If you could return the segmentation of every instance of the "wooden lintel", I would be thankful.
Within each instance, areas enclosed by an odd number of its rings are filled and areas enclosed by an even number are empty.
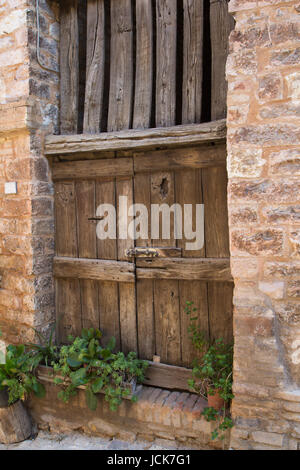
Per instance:
[[[164,170],[174,171],[186,168],[191,169],[213,167],[226,165],[226,158],[227,156],[225,143],[220,145],[202,145],[197,147],[161,150],[153,152],[150,151],[141,153],[141,152],[134,154],[134,173],[145,172],[152,172]]]
[[[200,259],[166,258],[162,259],[158,258],[153,258],[155,259],[146,261],[138,258],[136,274],[138,279],[163,279],[186,280],[200,280],[209,281],[232,282],[232,278],[230,270],[230,263],[229,259]]]
[[[134,265],[131,263],[115,261],[105,260],[81,259],[74,258],[56,257],[54,260],[54,277],[59,278],[68,278],[110,281],[134,283],[135,279],[134,272]]]
[[[131,158],[119,158],[117,159],[112,159],[90,160],[66,162],[54,162],[52,170],[52,177],[54,181],[69,179],[85,179],[94,178],[121,177],[133,175],[133,163]]]
[[[226,119],[202,124],[192,124],[161,128],[129,130],[91,135],[87,134],[77,135],[68,135],[50,136],[46,137],[45,150],[46,156],[68,154],[83,152],[92,152],[126,150],[132,150],[174,147],[199,145],[208,142],[224,142],[226,138]]]

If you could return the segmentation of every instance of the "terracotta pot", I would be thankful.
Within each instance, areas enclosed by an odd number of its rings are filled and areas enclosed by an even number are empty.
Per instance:
[[[224,399],[220,397],[220,390],[215,390],[215,394],[213,395],[209,395],[211,394],[207,393],[208,405],[208,407],[212,407],[216,410],[218,411],[222,409],[225,405],[225,403]]]

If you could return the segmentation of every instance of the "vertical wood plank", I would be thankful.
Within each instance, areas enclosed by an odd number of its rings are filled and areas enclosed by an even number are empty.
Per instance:
[[[193,302],[197,311],[194,316],[198,316],[198,327],[209,337],[209,317],[207,297],[208,293],[208,288],[207,283],[195,281],[179,281],[180,305],[181,337],[182,365],[186,367],[192,367],[193,359],[200,356],[190,340],[190,336],[188,332],[189,318],[185,312],[186,302]],[[176,200],[183,208],[185,204],[193,204],[193,231],[196,231],[196,210],[195,205],[203,203],[202,186],[202,170],[184,170],[176,173]],[[184,236],[183,239],[178,241],[177,245],[182,249],[182,256],[185,258],[200,258],[205,257],[205,246],[200,250],[186,250],[186,243],[192,241],[186,240]]]
[[[108,131],[116,131],[131,128],[133,92],[133,25],[132,4],[131,0],[111,0],[111,55],[110,78],[110,91],[108,117]],[[136,299],[135,285],[119,283],[119,303],[120,325],[121,344],[122,350],[126,353],[130,350],[137,351]],[[129,196],[129,204],[133,203],[133,195],[132,180],[126,180],[116,182],[116,190],[117,202],[120,196]],[[118,240],[118,260],[128,259],[125,256],[125,248],[132,246],[132,241],[128,240]]]
[[[209,309],[210,339],[215,340],[222,337],[227,344],[233,341],[233,308],[232,304],[233,292],[233,287],[232,283],[209,283],[208,289]]]
[[[79,258],[85,258],[96,259],[96,234],[95,225],[88,219],[95,216],[95,183],[92,181],[80,181],[76,183],[77,228],[78,234],[78,248]],[[87,280],[80,280],[82,311],[82,323],[84,328],[99,328],[98,286],[97,281]]]
[[[56,253],[59,256],[72,257],[78,257],[76,214],[75,185],[73,182],[67,183],[55,183],[55,208],[56,230]],[[68,334],[75,335],[80,334],[82,325],[81,320],[81,310],[80,287],[78,280],[61,279],[56,281],[56,293],[57,321],[58,325],[57,329],[58,339],[61,342],[66,342]]]
[[[196,204],[203,204],[202,187],[202,171],[198,169],[193,170],[177,171],[175,177],[176,185],[175,189],[176,193],[176,202],[181,205],[184,214],[184,205],[191,204],[193,205],[193,216],[192,221],[193,231],[196,231]],[[205,257],[205,246],[200,250],[186,250],[186,243],[190,243],[194,241],[185,239],[184,226],[183,222],[183,238],[177,241],[177,246],[182,249],[182,256],[186,258],[200,258]]]
[[[105,49],[105,29],[104,6],[104,0],[89,0],[87,6],[87,49],[86,72],[86,87],[85,94],[84,117],[84,133],[98,133],[100,130],[101,115],[103,100]]]
[[[205,210],[206,215],[205,222],[206,255],[213,258],[216,257],[229,257],[229,238],[228,217],[227,194],[227,172],[225,167],[216,167],[202,170],[203,180],[203,191]]]
[[[183,93],[182,124],[195,123],[201,123],[202,90],[202,80],[203,70],[202,66],[203,46],[203,0],[183,0],[184,18],[184,32],[183,55]]]
[[[157,41],[156,60],[157,64],[156,77],[156,127],[163,127],[175,125],[176,121],[176,64],[177,42],[177,2],[173,0],[156,0]],[[179,292],[179,281],[159,281],[154,281],[154,298],[156,345],[156,354],[160,356],[162,361],[171,364],[180,364],[181,358],[180,333]],[[158,204],[165,203],[171,205],[175,202],[174,185],[174,174],[168,173],[156,173],[151,176],[151,204]],[[170,240],[152,240],[153,246],[176,246],[174,238]],[[174,233],[174,224],[172,219],[171,228],[171,238]]]
[[[61,107],[60,111],[61,115],[60,129],[62,134],[76,134],[78,130],[78,112],[79,90],[79,45],[78,22],[78,0],[65,0],[61,6],[61,24],[60,28],[61,36],[60,62],[61,78],[60,82],[61,102]]]
[[[133,25],[131,0],[111,0],[111,60],[109,109],[108,116],[108,131],[116,131],[130,128],[131,124],[133,89]]]
[[[197,308],[194,317],[198,317],[197,325],[206,335],[207,339],[209,339],[209,322],[208,311],[207,288],[207,283],[198,281],[180,281],[179,285],[180,287],[180,308],[181,330],[182,356],[182,365],[185,367],[191,367],[193,362],[196,357],[200,358],[200,355],[194,347],[190,338],[188,331],[190,321],[188,316],[185,311],[186,303],[191,301],[194,303],[193,308]]]
[[[228,219],[227,196],[227,177],[226,168],[218,168],[203,169],[203,191],[206,214],[205,234],[206,242],[206,257],[219,258],[229,257],[229,238]],[[216,283],[210,282],[208,286],[209,316],[210,334],[210,340],[220,337],[232,339],[232,304],[233,286],[229,283]]]
[[[177,42],[177,1],[171,0],[156,0],[157,29],[157,61],[156,84],[156,127],[164,127],[174,125],[176,117],[176,64]]]
[[[135,93],[134,107],[133,124],[133,128],[146,128],[150,127],[152,102],[153,66],[153,27],[152,4],[152,0],[138,0],[136,3],[136,70]]]
[[[125,283],[119,283],[119,296],[120,318],[121,339],[122,351],[127,354],[130,351],[137,351],[137,330],[136,307],[136,288],[135,284]],[[127,209],[133,204],[133,183],[131,179],[129,180],[121,180],[117,182],[117,210],[118,220],[118,260],[123,261],[129,261],[125,253],[126,250],[135,246],[135,242],[128,237],[125,239],[121,239],[120,226],[120,221],[121,209],[119,204],[120,196],[124,196],[127,197]],[[127,219],[127,214],[122,212],[122,217]],[[128,224],[132,219],[128,218]]]
[[[228,2],[225,0],[210,0],[210,23],[211,37],[212,59],[212,72],[211,119],[214,120],[221,119],[226,117],[227,87],[227,83],[225,77],[225,70],[228,53],[228,40],[230,32],[234,29],[234,19],[228,12]]]
[[[104,344],[113,335],[116,339],[116,350],[120,350],[120,330],[119,307],[119,299],[118,284],[115,282],[110,282],[99,282],[99,297],[100,319],[100,328],[103,333]],[[111,204],[115,207],[116,199],[116,194],[115,181],[110,181],[106,182],[96,182],[96,208],[101,204]],[[98,259],[109,260],[117,260],[117,241],[109,239],[103,240],[97,239],[97,255]]]
[[[138,343],[139,357],[149,360],[152,360],[155,353],[155,325],[154,316],[153,293],[154,284],[152,280],[137,280],[137,312],[138,334]],[[151,197],[150,182],[151,178],[149,174],[136,174],[134,182],[134,198],[136,204],[144,204],[147,208],[149,214],[151,214]],[[139,239],[136,240],[136,246],[151,246],[151,235],[147,240]],[[151,221],[149,216],[148,221],[148,233],[150,233],[151,227]]]
[[[154,281],[154,294],[155,314],[156,326],[155,324],[156,338],[156,354],[161,357],[161,362],[173,365],[180,365],[181,361],[180,330],[179,301],[178,281],[171,281],[161,280],[159,281]]]

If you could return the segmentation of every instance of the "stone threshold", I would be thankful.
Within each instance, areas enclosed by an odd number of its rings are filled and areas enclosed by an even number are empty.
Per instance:
[[[176,391],[172,391],[160,388],[144,386],[140,389],[138,402],[134,403],[128,400],[123,400],[117,412],[111,412],[103,394],[98,396],[98,406],[95,412],[88,409],[85,400],[85,391],[79,389],[77,395],[66,404],[57,398],[59,388],[52,383],[48,381],[44,383],[46,390],[46,396],[42,399],[31,397],[28,404],[32,416],[40,429],[56,433],[67,433],[78,431],[89,435],[109,438],[138,440],[152,442],[162,439],[166,441],[165,445],[182,445],[186,447],[200,449],[217,449],[228,448],[229,438],[229,432],[224,441],[211,441],[212,424],[205,420],[202,415],[203,410],[207,406],[207,402],[197,395],[191,393]]]

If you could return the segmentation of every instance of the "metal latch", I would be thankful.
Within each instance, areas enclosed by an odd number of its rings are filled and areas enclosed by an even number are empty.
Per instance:
[[[135,248],[128,249],[125,251],[125,255],[130,258],[144,257],[145,258],[154,258],[159,256],[159,252],[156,249],[147,247],[143,248],[140,248],[139,247]]]

